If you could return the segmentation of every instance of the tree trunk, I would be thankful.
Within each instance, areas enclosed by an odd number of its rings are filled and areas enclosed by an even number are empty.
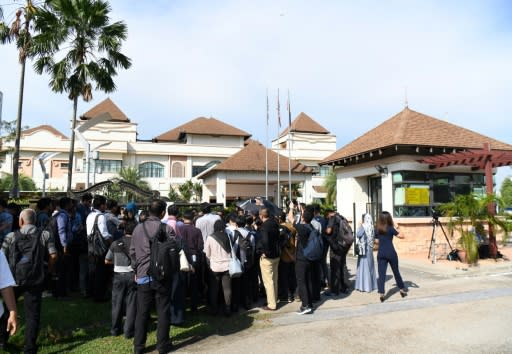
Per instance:
[[[16,126],[16,133],[14,151],[13,155],[12,176],[12,186],[10,196],[12,198],[19,198],[19,166],[20,144],[21,130],[22,112],[23,104],[24,86],[25,70],[26,58],[23,58],[21,62],[21,68],[20,83],[18,105],[17,117]]]
[[[72,182],[73,163],[74,157],[75,134],[76,123],[77,107],[78,97],[75,97],[73,101],[73,112],[72,125],[71,134],[70,147],[68,163],[68,173],[67,192],[69,193],[71,192]]]

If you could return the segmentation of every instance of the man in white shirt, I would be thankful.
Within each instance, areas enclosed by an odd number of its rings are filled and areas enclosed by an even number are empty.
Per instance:
[[[90,287],[94,301],[98,302],[107,301],[105,289],[107,288],[106,279],[106,275],[107,267],[104,262],[105,256],[97,257],[89,254],[90,263],[89,264],[89,277]],[[86,224],[87,235],[91,235],[93,233],[96,216],[98,216],[97,221],[98,229],[108,247],[112,241],[112,236],[109,232],[107,226],[107,220],[104,214],[106,207],[106,198],[100,195],[96,195],[93,200],[93,209],[87,217]]]

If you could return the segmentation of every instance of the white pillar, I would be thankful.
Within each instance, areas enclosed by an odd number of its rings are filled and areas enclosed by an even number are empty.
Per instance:
[[[225,207],[226,205],[226,176],[225,172],[220,172],[217,174],[216,181],[216,199],[217,203],[222,203]]]

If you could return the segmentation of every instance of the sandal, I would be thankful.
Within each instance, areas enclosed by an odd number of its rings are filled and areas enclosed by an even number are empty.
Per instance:
[[[384,295],[380,295],[380,299],[381,303],[385,301],[385,296]]]
[[[408,295],[407,292],[401,289],[400,292],[401,297],[403,298],[407,296]]]

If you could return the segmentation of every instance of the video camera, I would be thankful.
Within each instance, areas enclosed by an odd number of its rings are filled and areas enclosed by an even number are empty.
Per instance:
[[[440,213],[433,208],[431,208],[432,216],[434,220],[438,220],[441,215]]]

